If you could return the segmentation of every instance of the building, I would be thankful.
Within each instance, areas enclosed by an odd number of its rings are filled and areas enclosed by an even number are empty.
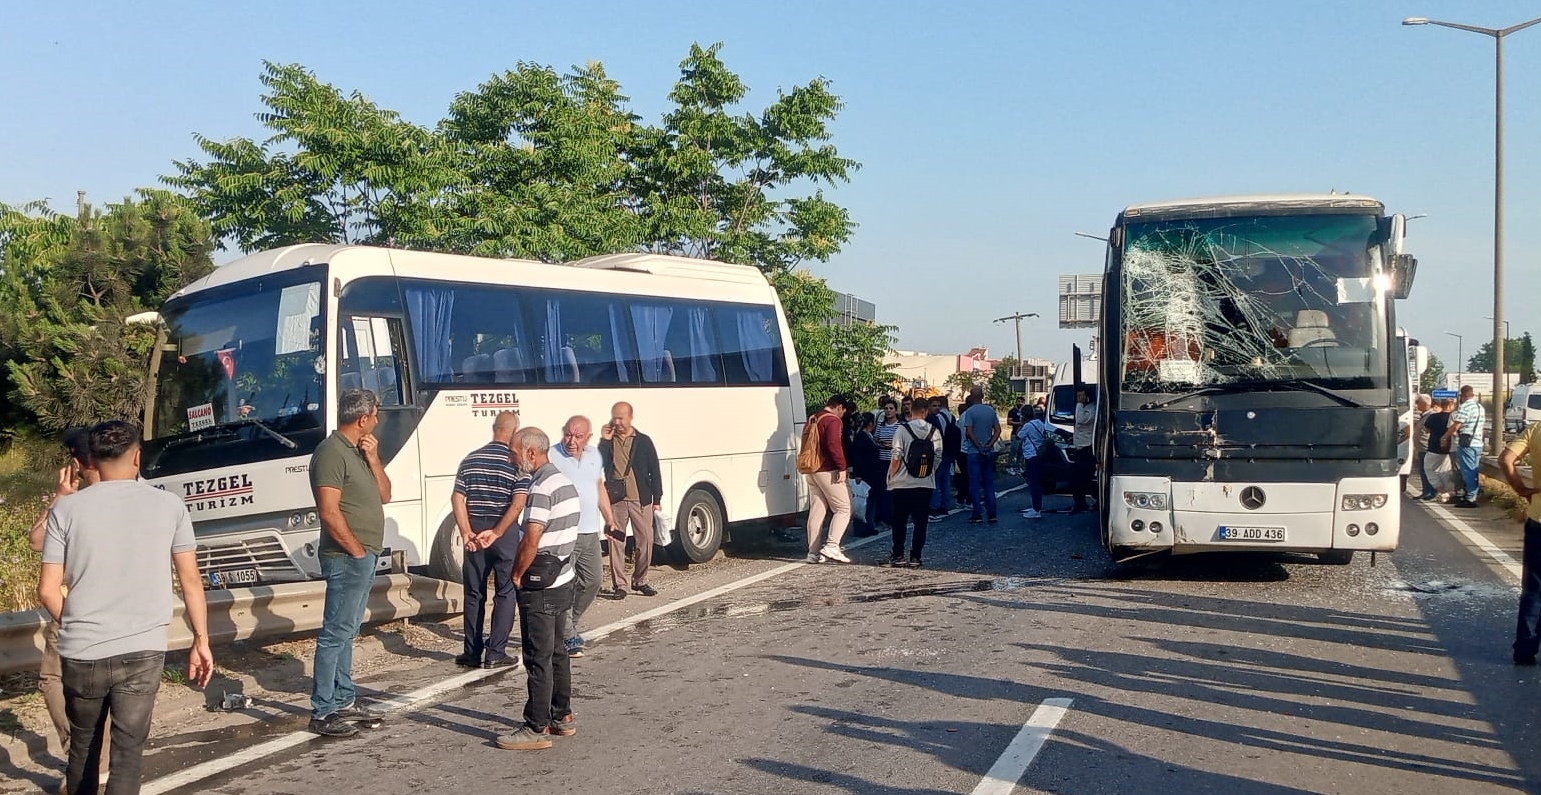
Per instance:
[[[1464,386],[1471,385],[1478,395],[1483,397],[1490,396],[1493,388],[1493,372],[1464,372],[1462,373],[1445,373],[1443,386],[1447,389],[1458,390]],[[1520,373],[1505,373],[1506,389],[1511,392],[1515,386],[1520,383]]]
[[[982,383],[990,378],[1000,360],[991,357],[986,347],[975,347],[966,352],[957,354],[938,354],[896,350],[891,352],[886,364],[898,376],[902,391],[922,394],[929,388],[950,398],[957,401],[963,397],[960,390],[947,382],[957,373],[967,372],[975,374],[975,382]],[[1012,370],[1013,386],[1020,391],[1025,387],[1030,398],[1047,391],[1054,369],[1054,362],[1029,356],[1026,362]]]
[[[834,305],[834,314],[828,324],[833,326],[861,324],[871,325],[876,322],[876,312],[874,303],[859,298],[852,294],[846,293],[836,293]]]

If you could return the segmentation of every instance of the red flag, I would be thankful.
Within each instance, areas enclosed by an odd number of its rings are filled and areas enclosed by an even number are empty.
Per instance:
[[[230,381],[234,379],[236,366],[234,358],[234,349],[224,349],[216,352],[220,362],[224,368]]]

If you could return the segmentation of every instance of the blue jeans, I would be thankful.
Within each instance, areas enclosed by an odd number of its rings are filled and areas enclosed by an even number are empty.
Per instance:
[[[972,518],[980,518],[982,510],[989,519],[995,519],[997,515],[997,507],[995,489],[996,457],[994,453],[968,453],[969,484],[972,506]]]
[[[1416,469],[1421,485],[1422,490],[1420,496],[1426,498],[1433,498],[1437,496],[1437,492],[1431,487],[1425,466],[1425,452],[1415,450],[1414,454],[1416,461]]]
[[[1513,649],[1515,659],[1534,658],[1541,649],[1541,524],[1532,519],[1525,522],[1522,562],[1521,593],[1515,639]]]
[[[952,482],[953,469],[955,465],[955,460],[952,456],[942,455],[935,477],[935,485],[930,500],[930,510],[935,511],[950,511],[953,505]]]
[[[1478,474],[1480,463],[1481,448],[1475,441],[1472,447],[1458,447],[1458,459],[1461,474],[1464,480],[1466,492],[1466,500],[1474,502],[1478,495]]]
[[[345,555],[323,555],[320,560],[322,576],[326,583],[322,625],[317,638],[314,659],[314,677],[311,698],[312,718],[322,719],[352,704],[356,697],[356,689],[351,676],[353,643],[358,633],[373,583],[378,555],[367,551],[361,559]]]

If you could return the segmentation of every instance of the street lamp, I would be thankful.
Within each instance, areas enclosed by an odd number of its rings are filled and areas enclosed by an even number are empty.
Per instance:
[[[1457,387],[1463,386],[1461,377],[1464,372],[1463,343],[1463,339],[1462,335],[1447,331],[1444,334],[1457,338],[1458,342],[1458,358],[1457,362],[1458,368],[1457,374],[1458,380]]]
[[[1494,196],[1494,303],[1493,329],[1494,349],[1493,397],[1495,404],[1503,393],[1505,384],[1504,369],[1504,342],[1500,335],[1502,331],[1502,264],[1503,224],[1502,201],[1503,153],[1503,38],[1524,29],[1541,23],[1541,17],[1500,29],[1434,20],[1423,17],[1408,17],[1401,22],[1406,26],[1434,25],[1487,35],[1495,40],[1495,173]],[[1500,450],[1503,445],[1503,423],[1495,421],[1491,430],[1492,450]]]

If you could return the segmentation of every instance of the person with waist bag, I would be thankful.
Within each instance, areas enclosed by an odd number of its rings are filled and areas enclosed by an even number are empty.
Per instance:
[[[463,653],[454,659],[459,666],[494,668],[517,665],[519,659],[506,651],[515,618],[517,593],[513,575],[516,539],[503,537],[503,532],[517,521],[525,506],[531,478],[518,474],[512,462],[511,443],[520,424],[517,413],[504,410],[495,417],[492,441],[467,455],[457,470],[451,501],[456,524],[464,549],[462,576],[464,592]],[[484,635],[488,574],[493,576],[494,594],[490,633]],[[478,534],[496,529],[498,540],[485,547],[478,542]]]
[[[1479,487],[1478,476],[1485,420],[1485,413],[1472,385],[1462,386],[1460,393],[1461,403],[1451,418],[1449,427],[1445,434],[1446,444],[1453,438],[1456,442],[1453,448],[1464,484],[1465,492],[1463,499],[1452,503],[1455,507],[1476,508]]]

